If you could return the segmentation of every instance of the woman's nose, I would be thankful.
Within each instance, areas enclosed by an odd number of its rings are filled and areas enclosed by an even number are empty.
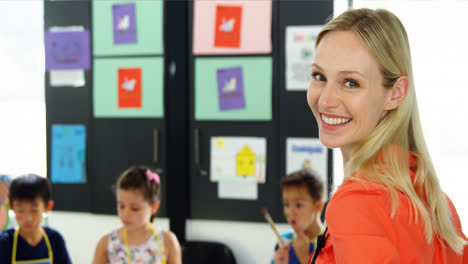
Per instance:
[[[338,89],[340,89],[330,82],[328,82],[325,87],[321,90],[320,96],[318,102],[319,107],[322,109],[326,109],[333,108],[338,106],[339,99],[338,90]]]

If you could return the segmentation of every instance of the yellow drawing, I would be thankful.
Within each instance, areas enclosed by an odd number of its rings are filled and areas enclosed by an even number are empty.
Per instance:
[[[248,176],[255,176],[255,156],[254,152],[250,149],[248,145],[246,145],[237,155],[237,165],[236,167],[237,175]]]
[[[219,148],[223,147],[224,143],[225,142],[221,139],[218,139],[216,143],[218,148]]]

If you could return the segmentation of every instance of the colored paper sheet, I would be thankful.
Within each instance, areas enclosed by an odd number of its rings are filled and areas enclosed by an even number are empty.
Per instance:
[[[296,91],[301,90],[306,91],[309,86],[311,78],[311,65],[313,62],[315,50],[315,41],[319,32],[324,27],[320,25],[321,26],[288,26],[286,29],[286,45],[285,49],[286,59],[286,89],[291,91],[295,90]]]
[[[164,117],[164,60],[160,57],[152,57],[148,58],[108,58],[94,59],[93,89],[94,117],[99,118],[160,118]],[[119,86],[119,69],[131,69],[126,72],[139,72],[135,69],[140,69],[140,91],[137,93],[138,77],[138,73],[133,77],[129,76],[126,80],[136,79],[133,92],[125,94],[122,89],[126,89],[130,90],[130,85],[117,89]],[[124,75],[120,75],[123,79],[120,84],[124,83],[125,79]],[[138,98],[140,98],[140,106],[138,106]]]
[[[193,27],[193,54],[198,55],[221,54],[266,54],[271,52],[271,32],[272,10],[272,0],[254,1],[243,0],[239,1],[219,0],[208,1],[204,0],[194,0]]]
[[[219,98],[219,108],[222,112],[224,110],[241,109],[245,108],[244,91],[243,84],[242,71],[242,67],[235,67],[231,68],[217,69],[218,96]]]
[[[231,47],[238,48],[240,45],[240,40],[242,12],[242,6],[228,6],[220,5],[216,7],[216,17],[215,36],[215,40],[214,47]]]
[[[143,1],[129,0],[124,2],[119,0],[108,0],[104,1],[92,1],[93,35],[93,54],[97,56],[118,55],[163,55],[163,27],[164,23],[163,16],[163,11],[164,1]],[[128,27],[125,18],[122,22],[121,29],[128,28],[128,30],[119,32],[116,27],[120,24],[113,21],[121,11],[123,14],[128,13]],[[116,11],[113,7],[118,7]]]
[[[318,173],[326,187],[327,186],[328,164],[328,155],[327,148],[322,144],[318,138],[286,138],[286,173],[288,174],[303,168],[308,168],[312,169]],[[324,188],[324,198],[327,197],[327,192],[328,188]]]
[[[81,31],[47,31],[45,34],[46,68],[47,71],[54,70],[76,69],[90,70],[90,34],[89,30],[83,30]]]
[[[116,4],[112,5],[113,25],[113,30],[114,44],[129,44],[136,43],[137,41],[135,11],[135,3],[129,3],[127,4]]]
[[[119,80],[117,90],[118,88],[118,108],[141,108],[142,95],[141,92],[141,68],[122,68],[118,70],[118,76]]]
[[[52,125],[51,168],[51,179],[52,183],[86,183],[86,129],[84,125]]]
[[[218,182],[218,198],[221,199],[249,200],[258,200],[258,184],[254,182]]]
[[[195,58],[195,83],[194,87],[195,91],[195,120],[248,120],[267,121],[272,119],[272,61],[271,57],[237,57],[233,58]],[[242,68],[242,76],[244,100],[244,107],[228,110],[221,110],[221,107],[229,106],[229,104],[220,103],[218,83],[218,69],[228,69],[230,68]],[[232,74],[232,70],[226,72]],[[236,99],[234,102],[241,101]]]
[[[212,137],[210,142],[211,144],[211,158],[210,177],[211,181],[222,182],[244,182],[264,183],[266,179],[266,139],[257,137]]]

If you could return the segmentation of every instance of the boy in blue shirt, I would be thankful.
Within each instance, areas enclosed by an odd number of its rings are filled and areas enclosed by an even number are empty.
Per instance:
[[[320,217],[324,205],[323,196],[324,185],[319,176],[313,171],[307,168],[294,172],[281,179],[280,184],[281,184],[283,200],[283,208],[286,219],[295,232],[286,233],[281,235],[283,239],[289,242],[287,246],[282,247],[276,246],[273,263],[278,264],[303,264],[307,263],[310,255],[316,247],[316,240],[318,235],[322,233],[323,227]]]
[[[51,264],[54,263],[67,264],[71,263],[63,238],[56,230],[46,227],[41,226],[42,215],[52,209],[54,201],[50,200],[51,194],[51,185],[47,179],[33,174],[27,174],[14,179],[11,183],[9,194],[9,206],[15,213],[18,225],[15,229],[8,229],[0,234],[0,257],[1,263],[14,263],[18,262],[23,263]]]

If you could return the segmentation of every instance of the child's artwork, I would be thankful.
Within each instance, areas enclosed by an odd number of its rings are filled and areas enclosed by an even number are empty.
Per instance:
[[[193,35],[192,42],[194,55],[235,54],[269,54],[272,50],[272,40],[271,36],[272,20],[272,0],[238,0],[234,1],[230,0],[193,0]],[[95,2],[104,2],[102,1],[92,1]]]
[[[240,109],[244,109],[245,107],[243,76],[241,67],[235,67],[229,68],[218,69],[217,72],[218,96],[219,100],[219,108],[221,111],[225,110]]]
[[[220,5],[216,7],[216,13],[215,36],[215,40],[214,47],[229,47],[238,48],[240,45],[241,28],[242,10],[242,6],[226,6]]]
[[[94,75],[93,76],[93,112],[95,118],[160,118],[164,117],[164,57],[128,57],[126,58],[98,58],[93,60]]]
[[[51,181],[54,183],[86,183],[86,129],[84,125],[52,125],[51,166]]]
[[[258,137],[211,137],[211,167],[210,180],[218,182],[251,182],[264,183],[266,179],[266,139]]]
[[[47,31],[45,34],[46,66],[46,70],[56,70],[79,69],[90,70],[90,34],[89,30],[82,30],[80,31]]]
[[[210,121],[242,120],[263,121],[270,121],[272,117],[272,58],[264,56],[256,56],[254,57],[218,57],[196,58],[194,64],[194,116],[195,120]]]
[[[118,0],[107,0],[103,1],[90,1],[92,13],[92,30],[93,54],[97,56],[104,56],[159,55],[163,55],[164,49],[163,45],[164,39],[164,3],[167,1],[140,1],[130,0],[126,1]]]
[[[112,5],[113,23],[113,30],[114,44],[129,44],[137,42],[136,23],[135,14],[135,3],[129,3],[127,4],[116,4]]]
[[[317,172],[320,176],[325,186],[327,186],[328,164],[328,155],[327,148],[322,144],[318,138],[286,138],[286,174],[288,174],[303,168],[308,168],[312,169]],[[329,188],[324,188],[324,198],[327,197],[327,189]]]
[[[141,82],[141,68],[119,68],[118,71],[118,108],[141,108],[142,95]]]
[[[309,85],[311,78],[311,65],[314,59],[315,41],[318,34],[323,27],[324,26],[288,26],[286,29],[286,90],[301,90],[306,91]]]

